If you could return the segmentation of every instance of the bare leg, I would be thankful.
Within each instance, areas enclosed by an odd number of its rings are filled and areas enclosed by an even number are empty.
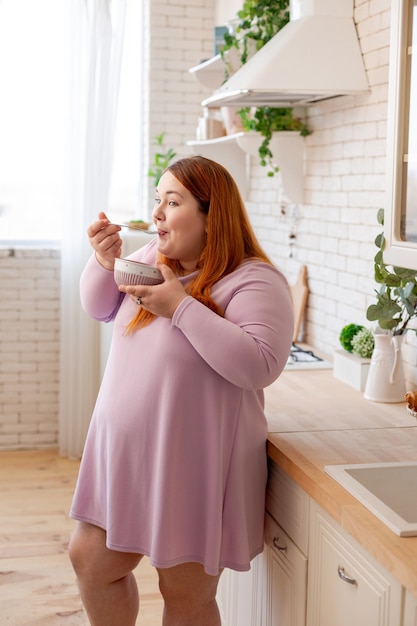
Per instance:
[[[134,626],[139,608],[139,595],[133,571],[143,556],[139,554],[126,553],[110,550],[105,546],[106,536],[105,531],[93,525],[78,521],[69,546],[69,555],[77,576],[81,598],[92,626]]]
[[[217,586],[221,573],[217,576],[211,576],[205,573],[202,565],[194,563],[187,563],[166,569],[158,569],[160,589],[165,603],[163,621],[163,626],[211,626],[222,626],[216,599]]]

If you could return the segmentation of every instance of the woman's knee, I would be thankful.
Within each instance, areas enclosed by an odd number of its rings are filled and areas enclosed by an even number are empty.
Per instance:
[[[215,601],[218,583],[221,573],[217,576],[212,576],[205,573],[202,565],[194,563],[188,563],[165,569],[158,569],[159,581],[159,587],[165,603],[167,606],[171,605],[192,606],[206,605]]]
[[[93,546],[97,543],[97,539],[93,542],[90,541],[90,535],[94,534],[98,534],[99,529],[83,523],[78,522],[72,534],[68,548],[68,554],[74,570],[76,572],[77,576],[83,574],[88,566],[92,564],[93,560],[91,557],[94,550]],[[103,542],[105,542],[105,538],[103,536]]]
[[[74,570],[78,578],[87,581],[91,579],[98,583],[102,581],[106,584],[122,578],[132,572],[144,556],[140,554],[128,553],[114,551],[106,547],[106,532],[102,529],[93,525],[78,521],[70,541],[68,551],[69,556]]]

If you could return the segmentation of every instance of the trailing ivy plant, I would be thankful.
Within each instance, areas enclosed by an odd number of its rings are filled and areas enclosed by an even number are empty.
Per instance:
[[[409,269],[385,265],[383,258],[383,250],[386,243],[383,232],[376,237],[375,241],[378,251],[374,259],[374,277],[376,282],[382,286],[376,293],[377,303],[369,306],[366,314],[368,321],[376,321],[381,329],[391,331],[395,336],[404,334],[410,321],[417,316],[417,271]],[[378,224],[384,225],[384,210],[380,209],[377,215]]]
[[[280,131],[299,131],[302,136],[308,136],[310,132],[305,123],[299,118],[293,115],[293,108],[258,107],[253,113],[250,108],[243,108],[239,110],[239,114],[242,120],[243,129],[250,131],[257,131],[262,135],[263,140],[258,150],[261,165],[269,167],[267,175],[272,177],[280,169],[274,164],[273,155],[269,147],[273,132]]]
[[[245,0],[243,7],[237,14],[237,24],[233,32],[228,32],[224,34],[225,45],[222,51],[222,55],[231,48],[235,48],[239,51],[241,63],[245,64],[250,56],[264,45],[280,30],[288,23],[290,18],[289,11],[289,0]]]
[[[253,54],[259,50],[289,22],[289,0],[245,0],[243,7],[237,14],[237,24],[233,32],[227,32],[224,36],[225,44],[221,52],[222,57],[225,62],[226,74],[226,80],[229,76],[230,68],[227,62],[227,50],[236,49],[240,57],[241,65],[245,64]],[[303,136],[311,134],[304,122],[299,118],[293,115],[293,107],[267,107],[242,108],[237,111],[242,121],[243,129],[257,131],[262,135],[263,140],[259,148],[259,154],[261,165],[269,167],[268,176],[273,176],[280,169],[273,163],[273,156],[269,146],[273,132],[284,130],[300,131]]]

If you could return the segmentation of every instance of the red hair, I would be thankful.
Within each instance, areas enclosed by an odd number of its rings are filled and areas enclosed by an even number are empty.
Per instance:
[[[198,274],[186,287],[187,293],[220,315],[224,314],[211,297],[211,287],[223,277],[234,271],[245,259],[256,258],[272,265],[270,260],[262,249],[256,238],[239,191],[234,179],[224,167],[216,162],[201,156],[181,158],[166,169],[197,199],[200,211],[207,215],[206,230],[206,243],[197,264]],[[154,315],[141,307],[127,328],[128,333],[148,324],[154,319]],[[175,273],[180,275],[182,270],[180,262],[166,257],[159,253],[157,259],[170,267]]]

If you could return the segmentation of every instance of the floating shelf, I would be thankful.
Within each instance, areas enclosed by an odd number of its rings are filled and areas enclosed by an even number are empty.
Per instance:
[[[225,52],[226,62],[219,54],[189,69],[189,73],[193,75],[198,82],[212,91],[218,89],[226,79],[226,67],[228,67],[228,73],[229,75],[236,71],[241,65],[238,53],[234,48]]]
[[[227,135],[223,137],[202,141],[188,141],[187,145],[192,147],[194,153],[216,161],[225,167],[233,177],[237,184],[241,194],[244,199],[247,197],[249,178],[250,178],[250,162],[245,152],[240,147],[237,142],[237,138],[241,133],[231,135]]]
[[[194,153],[207,157],[220,163],[229,170],[238,185],[243,198],[247,198],[250,174],[250,162],[246,156],[259,158],[258,150],[262,142],[262,134],[255,132],[240,132],[219,138],[202,141],[188,141],[187,145],[193,148]],[[289,200],[295,204],[302,204],[304,196],[304,137],[295,131],[281,131],[273,133],[270,145],[274,163],[279,167],[284,191]]]
[[[200,83],[211,90],[215,90],[220,87],[225,78],[225,64],[219,53],[218,55],[193,67],[188,70],[195,78]]]

